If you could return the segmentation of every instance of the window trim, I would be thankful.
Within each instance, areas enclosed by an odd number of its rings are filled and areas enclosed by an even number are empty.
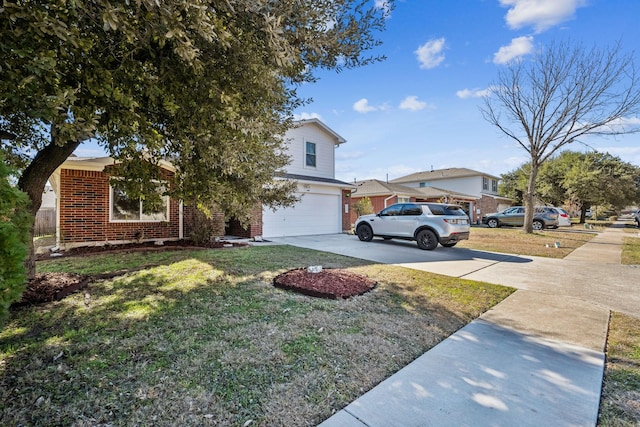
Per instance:
[[[304,154],[304,163],[305,167],[310,168],[317,168],[317,144],[314,142],[309,141],[305,141]],[[308,156],[312,156],[313,160],[313,165],[309,164],[309,161],[310,157]],[[313,147],[313,153],[309,152],[309,147]]]
[[[487,177],[482,177],[482,189],[488,191],[489,191],[489,178]]]
[[[130,219],[132,220],[122,219],[113,219],[114,197],[114,190],[113,186],[109,183],[109,203],[108,207],[109,213],[109,223],[155,223],[170,222],[170,199],[169,195],[159,196],[165,199],[166,209],[166,214],[165,219],[161,219],[157,220],[153,219]],[[139,214],[141,218],[143,213],[143,200],[139,198]],[[154,182],[166,185],[169,183],[165,181],[158,181],[154,180]]]

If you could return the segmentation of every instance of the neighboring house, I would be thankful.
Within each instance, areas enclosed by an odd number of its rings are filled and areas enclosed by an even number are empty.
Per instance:
[[[478,198],[473,196],[439,188],[433,187],[427,187],[417,188],[373,179],[355,182],[356,189],[351,194],[351,208],[350,223],[354,224],[358,214],[354,208],[359,201],[366,197],[370,198],[374,212],[378,212],[390,205],[395,203],[414,202],[434,202],[455,203],[461,205],[466,212],[476,202]]]
[[[484,214],[498,211],[511,206],[513,200],[498,195],[498,183],[500,178],[486,173],[464,168],[449,168],[415,173],[392,180],[391,183],[404,185],[413,188],[422,188],[435,187],[473,196],[478,198],[477,202],[470,205],[469,210],[472,222],[479,222]]]
[[[49,180],[56,195],[56,244],[63,249],[69,249],[73,247],[124,243],[134,241],[178,240],[185,236],[183,204],[164,195],[159,206],[145,206],[143,201],[130,199],[124,192],[112,187],[109,182],[109,167],[115,163],[111,157],[85,158],[71,156],[53,174]],[[162,175],[168,179],[174,172],[173,166],[166,162],[162,162]]]
[[[335,150],[347,141],[317,118],[297,122],[297,126],[286,133],[287,153],[292,158],[282,178],[295,180],[298,184],[297,195],[302,199],[295,206],[274,211],[266,207],[262,211],[262,237],[273,237],[340,233],[350,229],[349,212],[349,194],[354,186],[335,179]]]
[[[131,200],[124,192],[110,186],[109,168],[115,163],[111,157],[83,158],[71,156],[59,167],[50,178],[51,185],[56,195],[56,244],[63,249],[83,246],[124,243],[134,241],[155,241],[176,240],[190,237],[189,222],[192,213],[191,208],[176,200],[163,195],[161,204],[150,209],[141,199]],[[285,134],[291,162],[281,179],[294,179],[298,184],[297,194],[301,200],[293,207],[274,211],[257,205],[250,224],[243,228],[239,222],[232,219],[228,221],[227,233],[243,237],[263,236],[268,237],[339,233],[350,228],[348,203],[352,185],[335,179],[334,149],[346,141],[318,119],[298,122],[298,126]],[[161,162],[162,175],[168,179],[176,171],[169,162]]]

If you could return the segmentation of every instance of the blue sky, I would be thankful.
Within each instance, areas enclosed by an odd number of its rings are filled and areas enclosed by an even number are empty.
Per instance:
[[[552,41],[567,40],[605,47],[620,40],[625,51],[637,50],[640,39],[640,1],[634,0],[399,0],[387,21],[387,30],[381,34],[383,45],[376,51],[388,57],[384,62],[339,73],[322,71],[318,82],[300,87],[299,94],[314,101],[295,112],[297,118],[318,117],[347,140],[336,152],[336,178],[349,182],[372,178],[384,180],[431,168],[466,167],[499,176],[516,168],[528,160],[527,153],[483,119],[478,108],[482,102],[480,96],[496,78],[498,70],[509,59],[530,55],[533,50]],[[640,167],[640,135],[626,135],[608,139],[592,137],[581,140],[599,151],[606,151]],[[569,149],[586,150],[582,144],[570,144]],[[636,63],[640,68],[640,57],[636,51]]]

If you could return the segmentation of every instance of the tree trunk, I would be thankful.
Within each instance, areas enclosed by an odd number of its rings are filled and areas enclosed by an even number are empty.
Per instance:
[[[535,202],[536,182],[539,166],[536,160],[532,159],[531,165],[531,169],[525,194],[523,196],[525,207],[525,212],[523,228],[526,233],[533,233],[533,220],[535,208]]]
[[[30,200],[30,212],[34,218],[30,229],[30,242],[27,259],[25,265],[27,272],[27,278],[32,279],[35,275],[35,249],[33,243],[33,235],[35,223],[35,217],[42,203],[42,195],[47,181],[52,174],[73,152],[81,143],[81,141],[69,143],[59,146],[55,144],[55,138],[52,137],[51,141],[43,150],[39,151],[33,160],[23,172],[18,181],[18,188],[27,194]]]

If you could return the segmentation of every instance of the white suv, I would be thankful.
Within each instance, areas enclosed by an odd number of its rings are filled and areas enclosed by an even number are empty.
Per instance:
[[[356,234],[361,241],[371,241],[374,236],[382,237],[386,239],[396,238],[416,241],[419,248],[426,250],[432,250],[436,248],[439,242],[443,247],[453,247],[461,240],[469,239],[470,224],[468,216],[458,205],[435,203],[399,203],[387,207],[377,214],[364,215],[357,218],[355,225]]]

